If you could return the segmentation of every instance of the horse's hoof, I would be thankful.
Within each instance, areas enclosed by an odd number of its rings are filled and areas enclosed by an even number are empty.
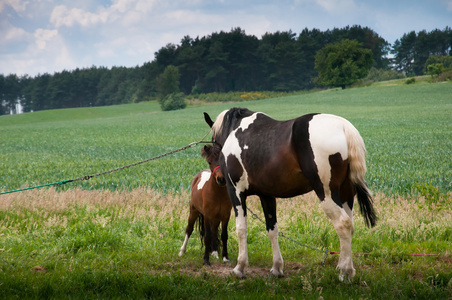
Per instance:
[[[233,273],[236,277],[241,278],[245,278],[245,271],[241,272],[243,271],[240,271],[236,268],[234,268],[232,272],[232,275]]]
[[[351,270],[344,272],[345,271],[340,271],[339,278],[340,281],[346,283],[350,283],[352,280],[355,274],[355,270],[353,267]]]
[[[227,257],[223,257],[223,263],[230,263],[230,261]]]
[[[214,251],[210,254],[217,259],[219,258],[218,252],[216,251]]]
[[[204,261],[203,264],[205,266],[210,266],[211,265],[209,261]]]
[[[272,268],[270,271],[270,274],[275,277],[284,277],[283,271],[281,270],[277,270]]]

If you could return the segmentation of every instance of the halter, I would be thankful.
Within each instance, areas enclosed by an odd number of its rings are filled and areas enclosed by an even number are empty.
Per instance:
[[[221,167],[219,165],[215,167],[212,172],[212,175],[214,175],[215,171]]]

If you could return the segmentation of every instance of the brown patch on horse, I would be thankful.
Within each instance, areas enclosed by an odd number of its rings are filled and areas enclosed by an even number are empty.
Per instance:
[[[344,196],[348,196],[351,191],[351,183],[349,179],[345,182],[348,177],[349,163],[348,159],[343,160],[340,152],[329,156],[329,161],[331,168],[331,180],[329,185],[332,195],[333,200],[338,206],[342,207],[342,204],[349,201],[350,197],[347,197],[342,198],[342,193]],[[352,205],[350,208],[353,206],[353,198],[354,194],[352,194]],[[344,191],[341,190],[344,189]]]

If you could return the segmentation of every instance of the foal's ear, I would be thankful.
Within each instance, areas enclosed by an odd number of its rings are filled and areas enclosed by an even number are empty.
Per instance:
[[[212,127],[214,123],[209,115],[205,112],[204,111],[204,116],[206,123],[210,126],[208,127]]]
[[[201,156],[205,158],[207,158],[209,156],[212,149],[212,146],[210,145],[205,145],[201,150]]]

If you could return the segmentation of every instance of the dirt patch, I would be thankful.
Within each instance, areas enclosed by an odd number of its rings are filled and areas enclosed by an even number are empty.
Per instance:
[[[229,276],[236,277],[232,272],[236,264],[216,262],[218,263],[212,263],[212,266],[203,266],[200,268],[194,265],[186,266],[179,266],[178,270],[180,274],[191,276],[211,276],[223,278],[231,277]],[[246,278],[266,278],[272,275],[270,273],[270,268],[265,268],[253,266],[250,266],[245,269],[246,274]],[[303,272],[305,267],[304,265],[296,263],[290,263],[285,265],[284,272],[285,276],[287,276],[298,273]],[[178,268],[173,265],[172,268]]]

